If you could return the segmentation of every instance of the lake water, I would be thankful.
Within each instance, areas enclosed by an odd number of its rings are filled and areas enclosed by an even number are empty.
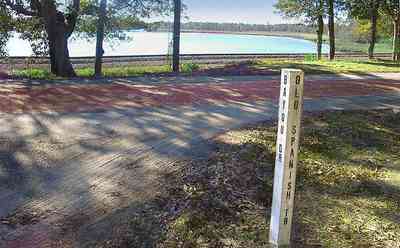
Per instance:
[[[315,53],[316,49],[316,44],[306,40],[284,37],[245,35],[223,34],[193,33],[182,33],[181,38],[181,53],[186,54],[204,54],[233,53]],[[172,37],[172,33],[142,32],[126,32],[128,39],[119,41],[105,42],[105,55],[138,55],[167,54]],[[95,56],[95,40],[77,39],[71,39],[69,45],[71,56]],[[8,42],[8,48],[10,56],[28,56],[32,54],[31,48],[27,42],[18,38],[17,35]],[[328,46],[323,47],[324,52],[328,52]]]

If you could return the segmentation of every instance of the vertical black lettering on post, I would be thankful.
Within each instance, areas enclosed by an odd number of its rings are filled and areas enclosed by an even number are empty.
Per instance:
[[[299,98],[299,94],[297,86],[295,89],[295,97],[298,98]]]
[[[300,101],[296,100],[294,102],[294,110],[299,110],[299,102]]]
[[[289,213],[289,209],[287,209],[285,210],[284,225],[287,225],[288,224],[289,216],[288,218]]]
[[[296,77],[296,85],[299,85],[301,82],[301,77],[302,76],[298,75]]]
[[[288,191],[286,196],[286,200],[290,200],[291,196],[291,191]]]
[[[291,146],[293,146],[295,144],[296,138],[294,135],[292,138],[291,136]]]
[[[280,90],[280,94],[278,124],[276,150],[276,161],[274,181],[274,189],[271,218],[270,238],[270,242],[275,245],[285,245],[290,244],[291,227],[293,212],[293,202],[295,198],[296,172],[297,158],[299,138],[301,112],[303,96],[303,71],[292,69],[283,69]]]

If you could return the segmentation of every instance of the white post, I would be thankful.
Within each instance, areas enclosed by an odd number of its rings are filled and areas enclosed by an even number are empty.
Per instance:
[[[300,131],[301,118],[303,105],[304,73],[300,70],[290,69],[283,69],[282,73],[280,94],[277,145],[273,191],[273,196],[270,231],[270,242],[273,247],[289,247],[290,245],[293,211],[295,187]]]

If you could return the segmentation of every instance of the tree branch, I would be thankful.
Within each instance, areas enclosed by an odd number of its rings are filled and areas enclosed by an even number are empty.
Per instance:
[[[27,9],[23,4],[15,3],[11,0],[5,0],[6,5],[18,14],[20,14],[30,16],[39,16],[39,13],[31,10]]]
[[[73,0],[72,9],[71,13],[67,14],[66,17],[66,33],[67,37],[70,37],[72,34],[75,28],[79,13],[80,9],[80,0]]]
[[[42,6],[39,0],[31,0],[31,8],[32,10],[36,10],[40,16],[41,10],[41,8]]]

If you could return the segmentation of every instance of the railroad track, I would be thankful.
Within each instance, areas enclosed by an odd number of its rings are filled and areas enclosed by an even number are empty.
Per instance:
[[[287,59],[302,60],[311,54],[264,54],[261,53],[257,54],[183,54],[180,56],[183,63],[193,62],[199,64],[221,64],[260,59]],[[128,55],[124,56],[103,56],[103,62],[105,66],[115,66],[138,65],[160,65],[168,63],[171,59],[171,56],[165,55]],[[16,56],[14,57],[0,57],[0,65],[5,65],[18,68],[25,67],[29,68],[44,67],[49,67],[49,57],[28,57]],[[95,57],[72,57],[71,60],[76,67],[84,67],[93,65]],[[336,58],[343,58],[364,59],[368,58],[367,54],[363,53],[337,53]],[[389,53],[377,53],[375,56],[380,59],[390,59],[392,55]],[[328,56],[328,54],[324,54],[324,58]]]

